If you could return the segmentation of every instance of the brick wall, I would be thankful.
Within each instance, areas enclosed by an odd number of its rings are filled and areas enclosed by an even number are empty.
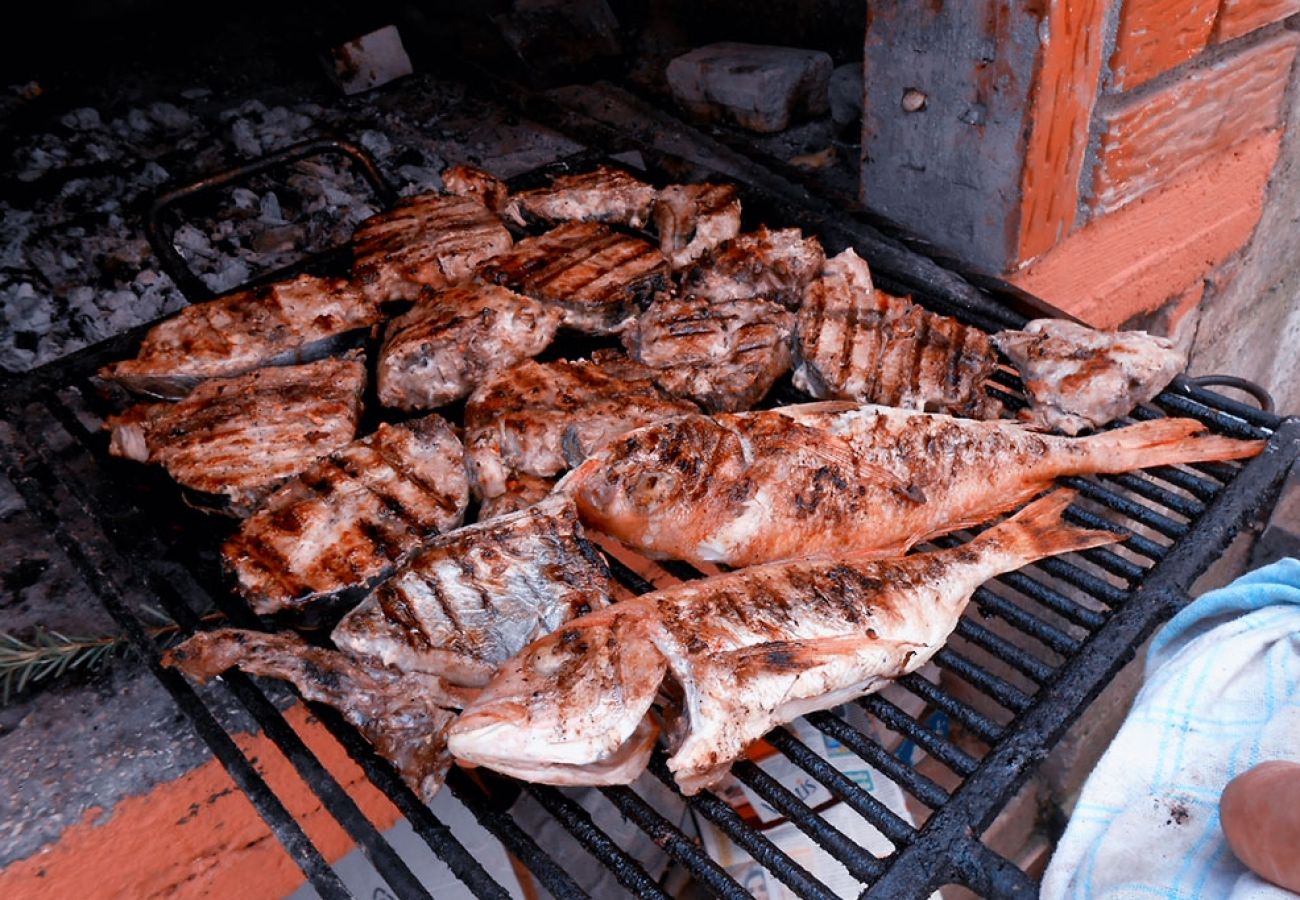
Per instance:
[[[864,117],[863,201],[977,268],[1002,275],[1065,312],[1097,326],[1137,325],[1170,332],[1201,301],[1207,281],[1245,245],[1259,220],[1266,187],[1276,164],[1300,35],[1300,0],[1083,0],[1077,3],[1019,4],[1016,10],[990,0],[960,4],[873,3],[866,43],[867,111]],[[927,93],[926,110],[909,116],[889,100],[904,87]],[[921,48],[931,40],[941,49],[943,77],[936,80]],[[987,113],[977,123],[962,112],[973,104]]]

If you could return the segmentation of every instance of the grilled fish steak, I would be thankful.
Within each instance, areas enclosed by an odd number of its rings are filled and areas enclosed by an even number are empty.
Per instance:
[[[821,271],[826,257],[816,237],[804,238],[797,227],[773,231],[761,226],[757,230],[738,235],[706,253],[682,277],[682,292],[717,301],[764,297],[778,302],[792,310],[797,309],[807,286]]]
[[[1042,319],[1029,322],[1022,331],[1005,331],[992,335],[992,342],[1009,358],[1021,374],[1031,406],[1020,415],[1029,426],[1075,435],[1086,429],[1099,427],[1130,413],[1137,405],[1153,399],[1186,365],[1186,358],[1171,340],[1141,331],[1106,332],[1064,320]]]
[[[404,200],[389,211],[371,216],[359,224],[353,234],[353,276],[367,296],[380,303],[399,299],[416,300],[424,286],[440,289],[465,280],[480,263],[511,248],[512,238],[497,216],[476,200],[452,195],[425,193]]]
[[[725,241],[737,236],[741,226],[741,204],[734,186],[704,183],[672,185],[658,191],[652,216],[660,239],[660,249],[674,269],[682,268]]]
[[[234,667],[250,674],[292,682],[304,698],[334,707],[367,738],[381,756],[391,762],[411,788],[429,802],[440,787],[452,761],[445,744],[445,730],[467,695],[448,690],[437,677],[416,673],[401,673],[374,660],[310,645],[298,636],[229,629],[199,633],[164,654],[163,664],[179,669],[202,683]]]
[[[1000,363],[987,334],[951,318],[932,313],[909,301],[874,289],[866,262],[850,249],[827,261],[821,275],[808,286],[798,315],[794,385],[819,399],[851,400],[984,419],[999,417],[1002,408],[983,387]]]
[[[465,407],[465,442],[474,491],[481,500],[506,494],[508,478],[521,475],[549,478],[567,470],[609,440],[630,429],[667,417],[697,411],[695,404],[669,395],[655,383],[654,372],[616,352],[596,351],[591,360],[539,362],[529,360],[497,374],[473,392]]]
[[[388,324],[377,365],[377,391],[381,404],[406,410],[435,408],[465,397],[491,374],[538,354],[551,343],[563,317],[562,311],[500,286],[469,283],[424,295],[413,308]]]
[[[303,471],[319,458],[342,448],[355,438],[361,411],[361,400],[366,378],[364,364],[356,354],[342,359],[326,359],[302,365],[265,368],[234,377],[206,380],[176,403],[138,404],[104,422],[110,433],[110,454],[163,466],[172,478],[195,495],[186,498],[202,506],[241,517],[250,513],[281,482]]]
[[[555,177],[549,186],[514,194],[505,205],[504,216],[523,226],[536,222],[552,223],[581,221],[620,224],[638,229],[648,223],[657,192],[655,188],[618,169],[599,165],[590,172]]]
[[[1060,518],[1073,493],[1058,490],[960,548],[879,561],[851,555],[770,564],[687,583],[629,600],[574,622],[523,650],[466,708],[449,730],[449,748],[457,758],[524,777],[563,775],[565,783],[607,783],[607,760],[632,755],[666,667],[680,688],[680,708],[668,714],[669,768],[687,795],[716,783],[745,748],[772,728],[812,711],[829,708],[875,690],[921,667],[943,646],[976,588],[990,578],[1047,556],[1119,541],[1120,535],[1070,526]],[[592,781],[582,781],[587,764],[598,769]]]
[[[826,402],[749,413],[683,416],[633,430],[607,445],[556,487],[575,496],[584,523],[650,556],[739,566],[824,553],[866,551],[895,555],[930,537],[978,524],[1045,491],[1057,476],[1124,472],[1146,467],[1251,457],[1266,444],[1205,434],[1205,426],[1192,419],[1158,419],[1079,439],[1039,434],[1008,421],[984,422],[869,405]]]
[[[466,165],[455,165],[442,172],[443,187],[448,193],[478,202],[494,213],[500,214],[504,210],[509,198],[509,190],[504,181],[481,169]]]
[[[98,376],[142,394],[171,399],[182,397],[203,379],[238,375],[264,366],[303,363],[325,356],[347,343],[356,332],[382,320],[381,308],[347,279],[301,275],[293,279],[230,294],[214,300],[188,306],[148,331],[135,358],[109,364],[101,369]]]
[[[479,275],[486,282],[506,285],[519,292],[560,308],[564,313],[564,326],[590,334],[612,334],[645,305],[654,293],[667,287],[668,263],[657,249],[644,240],[619,233],[597,223],[578,222],[561,225],[543,234],[522,239],[511,251],[501,254],[480,268]]]
[[[482,686],[499,666],[531,641],[575,617],[608,604],[609,582],[605,564],[586,540],[570,499],[556,496],[519,512],[462,528],[432,540],[338,624],[331,637],[339,648],[379,659],[401,671],[438,675],[451,685]]]
[[[223,547],[224,563],[235,576],[239,591],[259,614],[306,606],[323,597],[365,590],[392,572],[393,568],[431,536],[460,526],[469,500],[462,445],[449,424],[439,416],[431,415],[401,425],[381,424],[375,432],[323,458],[276,490]]]
[[[660,296],[620,337],[632,358],[656,370],[656,381],[670,393],[696,401],[709,412],[746,410],[759,401],[791,364],[790,338],[795,317],[778,303],[760,298],[711,301],[703,297]]]

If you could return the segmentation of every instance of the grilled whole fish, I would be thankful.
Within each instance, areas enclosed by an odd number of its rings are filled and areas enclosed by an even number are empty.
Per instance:
[[[658,192],[653,211],[653,219],[660,238],[660,249],[674,269],[682,268],[725,241],[737,236],[741,226],[741,204],[734,186],[704,183],[671,185]]]
[[[259,614],[303,607],[324,596],[363,590],[389,574],[401,560],[430,537],[460,525],[468,503],[468,480],[465,472],[463,447],[449,424],[439,416],[433,415],[399,425],[381,424],[373,433],[321,459],[271,494],[260,508],[223,547],[224,562],[236,579],[239,591]]]
[[[691,402],[670,396],[655,383],[654,372],[616,352],[596,351],[591,360],[539,362],[527,361],[495,375],[472,394],[465,408],[465,442],[474,490],[479,499],[491,499],[506,493],[508,479],[521,475],[549,478],[567,470],[610,439],[630,429],[665,417],[698,410]]]
[[[502,284],[563,310],[565,326],[589,334],[608,334],[616,331],[645,305],[654,293],[667,287],[668,263],[657,249],[644,240],[616,232],[601,224],[578,222],[561,225],[541,235],[522,239],[512,250],[483,265],[478,273],[488,283]]]
[[[445,729],[468,695],[447,688],[436,676],[398,672],[374,660],[310,645],[296,635],[224,629],[198,633],[164,654],[162,664],[179,669],[202,683],[236,666],[248,673],[292,682],[304,698],[334,707],[369,740],[377,752],[394,765],[408,785],[428,802],[438,792],[452,761],[445,747]]]
[[[761,226],[754,231],[738,235],[703,255],[682,277],[682,292],[717,301],[764,297],[778,302],[792,310],[797,309],[806,287],[821,271],[825,258],[820,242],[814,237],[804,238],[797,227],[773,231]]]
[[[339,623],[331,636],[339,648],[379,659],[401,671],[438,675],[451,685],[482,686],[500,666],[533,639],[609,602],[608,572],[596,551],[587,543],[571,500],[557,496],[513,514],[462,528],[432,540]]]
[[[511,248],[512,238],[497,216],[476,200],[447,194],[423,193],[406,199],[390,210],[367,218],[357,226],[352,237],[354,278],[368,296],[381,303],[398,299],[416,300],[424,286],[441,289],[466,279],[480,263]]]
[[[991,341],[1009,358],[1021,374],[1031,406],[1019,416],[1027,425],[1074,435],[1085,429],[1100,427],[1131,412],[1139,404],[1153,399],[1186,365],[1187,360],[1171,340],[1141,331],[1105,332],[1064,320],[1042,319],[1029,322],[1022,331],[1004,331],[993,335]]]
[[[99,376],[141,394],[170,399],[182,397],[203,379],[238,375],[264,366],[303,363],[325,356],[347,343],[357,331],[379,322],[383,315],[381,308],[347,279],[301,275],[296,278],[230,294],[220,298],[186,307],[148,331],[135,358],[109,364],[100,370]]]
[[[139,404],[105,420],[110,436],[110,454],[163,466],[172,478],[191,492],[186,499],[204,508],[238,516],[248,515],[278,484],[352,441],[357,431],[366,376],[363,361],[355,355],[342,359],[326,359],[302,365],[259,369],[242,375],[204,381],[185,398],[174,403]]]
[[[499,286],[470,283],[427,294],[410,310],[388,324],[377,364],[377,392],[381,404],[406,410],[435,408],[462,398],[493,373],[540,353],[551,343],[563,317],[562,311]]]
[[[503,211],[509,198],[509,190],[504,181],[481,169],[466,165],[456,165],[444,170],[441,175],[444,188],[450,194],[474,200],[493,212],[499,214]]]
[[[983,387],[1000,363],[987,334],[951,318],[933,313],[907,300],[874,289],[866,263],[851,248],[827,261],[821,275],[808,286],[798,315],[794,385],[819,399],[849,400],[985,419],[998,417],[1002,408]]]
[[[630,600],[574,622],[530,646],[503,668],[449,729],[448,749],[459,759],[540,781],[560,774],[568,784],[608,783],[607,761],[633,755],[666,666],[680,688],[680,708],[669,713],[670,768],[681,790],[688,795],[717,782],[746,747],[776,726],[812,711],[829,708],[875,690],[923,666],[943,646],[976,588],[990,578],[1046,556],[1103,545],[1121,539],[1120,535],[1070,526],[1060,518],[1073,493],[1058,490],[961,547],[883,561],[850,555],[769,564],[679,585]],[[587,764],[598,770],[592,781],[582,781]],[[619,773],[634,779],[639,770]]]
[[[1124,472],[1145,467],[1250,457],[1262,451],[1264,443],[1203,434],[1205,427],[1193,419],[1154,420],[1079,439],[1039,434],[1007,421],[983,422],[876,406],[829,402],[712,417],[690,414],[640,428],[619,437],[570,474],[557,488],[573,494],[585,523],[650,556],[739,566],[828,552],[872,551],[884,555],[897,554],[930,537],[978,524],[1045,491],[1057,476]]]
[[[672,394],[696,401],[710,412],[746,410],[761,399],[791,364],[790,338],[795,317],[778,303],[760,298],[712,301],[701,297],[659,296],[620,337],[632,358],[655,369],[657,382]]]
[[[549,186],[512,195],[504,208],[505,217],[525,226],[535,222],[551,223],[580,221],[621,224],[638,229],[648,223],[656,195],[655,188],[618,169],[600,165],[590,172],[555,177]]]

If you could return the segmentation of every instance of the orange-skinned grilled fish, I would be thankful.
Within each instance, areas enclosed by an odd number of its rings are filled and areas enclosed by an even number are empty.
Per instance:
[[[873,551],[883,556],[898,554],[929,538],[983,522],[1047,490],[1058,476],[1124,472],[1146,467],[1249,457],[1262,451],[1264,443],[1207,434],[1202,424],[1192,419],[1157,419],[1082,438],[1037,434],[1009,421],[982,422],[878,406],[825,402],[738,414],[680,416],[629,431],[586,461],[556,487],[575,496],[584,523],[651,557],[740,566],[829,552]]]

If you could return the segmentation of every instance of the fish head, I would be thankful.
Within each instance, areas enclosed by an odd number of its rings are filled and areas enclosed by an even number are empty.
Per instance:
[[[642,725],[666,671],[666,661],[648,637],[649,615],[644,607],[633,601],[581,617],[529,645],[504,666],[448,730],[448,748],[461,761],[520,776],[546,769],[597,766],[617,758],[626,744],[645,729]]]
[[[695,414],[671,418],[627,432],[582,464],[564,483],[576,501],[583,520],[600,529],[652,520],[672,526],[675,521],[689,521],[704,500],[712,494],[723,494],[745,473],[746,452],[736,432],[712,417]]]

